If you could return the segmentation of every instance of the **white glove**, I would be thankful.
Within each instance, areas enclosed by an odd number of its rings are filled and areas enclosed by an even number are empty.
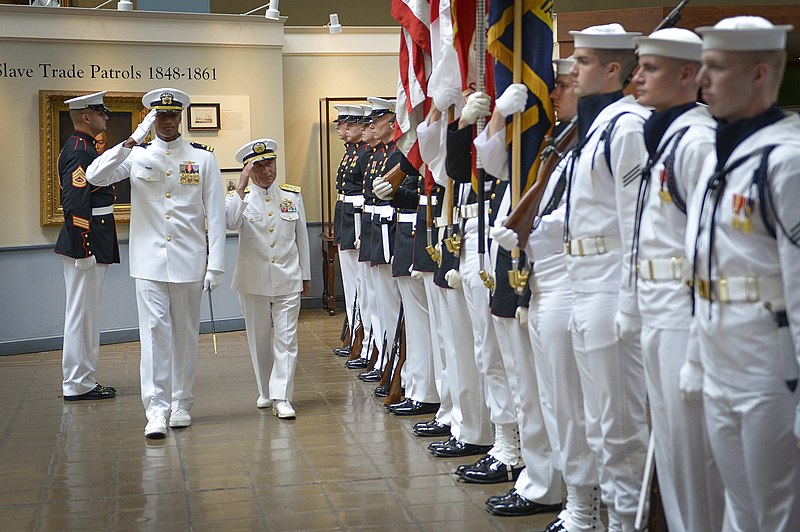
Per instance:
[[[440,111],[447,111],[452,106],[457,104],[462,99],[462,94],[460,90],[455,88],[447,88],[437,91],[433,91],[433,98],[434,106]]]
[[[422,272],[416,270],[412,270],[410,275],[412,279],[417,280],[422,280],[424,276]]]
[[[96,263],[96,259],[94,255],[85,258],[75,259],[75,267],[80,270],[88,270],[94,267]]]
[[[361,246],[361,242],[360,238],[356,238],[358,239],[355,239],[354,244],[355,249],[359,250]]]
[[[495,107],[502,116],[506,117],[516,113],[520,113],[525,110],[528,94],[528,90],[526,86],[521,84],[513,84],[509,85],[500,97],[495,101]]]
[[[376,178],[373,182],[373,192],[379,199],[384,200],[390,200],[394,195],[391,184],[383,179],[382,175],[381,177]]]
[[[504,216],[497,219],[494,226],[490,230],[490,238],[494,241],[501,247],[507,250],[511,250],[517,246],[519,242],[519,238],[515,231],[503,226],[503,224],[507,217]]]
[[[215,270],[207,270],[203,283],[203,291],[213,291],[220,285],[223,278],[223,272]]]
[[[620,310],[618,310],[616,314],[614,322],[615,338],[619,341],[628,340],[640,334],[641,330],[641,321],[638,315],[636,316]]]
[[[691,360],[686,360],[681,368],[679,372],[679,386],[683,400],[689,401],[702,399],[703,377],[704,371],[702,366],[699,362]],[[795,424],[795,432],[797,436],[798,422],[796,417]]]
[[[794,433],[796,441],[798,448],[800,448],[800,404],[798,404],[795,417],[794,424]]]
[[[474,124],[479,117],[485,117],[490,115],[490,109],[491,99],[486,93],[480,92],[475,92],[470,94],[462,111],[461,118],[465,122],[469,124]]]
[[[137,144],[141,143],[147,135],[152,127],[156,119],[157,111],[156,109],[151,109],[136,129],[130,136]]]
[[[462,285],[462,278],[459,270],[452,269],[445,273],[445,279],[450,287],[454,289],[461,289]]]
[[[522,326],[527,327],[528,319],[528,313],[529,311],[527,307],[521,306],[516,308],[515,316],[516,318]]]

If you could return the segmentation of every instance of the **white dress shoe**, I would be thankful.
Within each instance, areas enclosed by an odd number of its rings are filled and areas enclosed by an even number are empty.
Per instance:
[[[157,416],[147,422],[144,433],[146,438],[153,439],[162,439],[166,437],[167,429],[166,419],[162,416]]]
[[[288,400],[273,400],[273,407],[275,415],[281,419],[293,419],[296,417],[296,413],[292,406]]]
[[[178,408],[172,412],[169,421],[169,426],[173,428],[187,427],[191,425],[192,421],[191,416],[187,410],[182,408]]]
[[[267,398],[259,397],[257,401],[257,408],[261,409],[264,408],[270,408],[272,405],[272,400]]]

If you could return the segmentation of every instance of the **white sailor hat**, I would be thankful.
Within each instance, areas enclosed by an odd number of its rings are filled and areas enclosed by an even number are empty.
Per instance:
[[[592,26],[580,31],[570,31],[569,33],[574,36],[574,48],[613,49],[628,49],[633,50],[635,46],[632,38],[642,35],[640,32],[627,32],[622,25],[615,23],[611,24]]]
[[[353,106],[341,104],[335,104],[333,107],[337,109],[338,115],[334,122],[346,122],[350,118],[352,111]]]
[[[646,37],[637,37],[633,40],[637,46],[637,55],[653,55],[676,59],[699,62],[702,52],[703,43],[701,38],[693,32],[687,29],[673,27],[656,31]]]
[[[145,94],[142,99],[143,105],[149,109],[155,109],[159,112],[176,112],[180,113],[183,109],[187,108],[190,102],[190,98],[185,92],[172,88],[160,88],[151,91]]]
[[[570,56],[564,59],[557,59],[553,60],[553,64],[555,65],[556,75],[568,75],[574,62],[573,56]]]
[[[111,112],[111,110],[105,106],[103,98],[107,91],[101,91],[94,93],[76,97],[69,99],[64,102],[68,107],[71,110],[91,109],[107,113]]]
[[[277,156],[277,143],[273,139],[263,138],[251,141],[247,143],[238,150],[235,156],[236,160],[242,164],[246,164],[252,160],[255,162],[267,159],[275,159]]]
[[[703,37],[703,50],[746,51],[761,51],[784,50],[786,46],[786,34],[793,29],[793,25],[780,25],[776,26],[766,19],[758,16],[737,16],[723,19],[712,27],[700,27],[696,29]]]
[[[387,99],[376,97],[368,97],[367,99],[372,106],[370,117],[375,118],[390,113],[395,113],[396,99],[389,100]]]

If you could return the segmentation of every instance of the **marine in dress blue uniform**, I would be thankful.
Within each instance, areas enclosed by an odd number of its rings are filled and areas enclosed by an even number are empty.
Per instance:
[[[61,204],[64,211],[64,221],[55,246],[55,252],[63,256],[66,291],[66,306],[62,362],[64,399],[68,401],[114,398],[115,389],[98,385],[94,377],[99,356],[100,300],[108,265],[120,262],[113,210],[115,195],[114,186],[93,186],[86,181],[86,169],[98,155],[95,145],[95,136],[105,131],[109,110],[102,101],[106,91],[96,93],[77,97],[66,101],[75,130],[66,141],[59,156],[58,167],[61,190]]]

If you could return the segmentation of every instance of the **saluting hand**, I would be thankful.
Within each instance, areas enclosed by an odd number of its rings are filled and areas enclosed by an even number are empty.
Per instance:
[[[240,198],[244,200],[244,194],[250,180],[250,174],[252,170],[253,165],[253,161],[251,159],[245,166],[242,171],[240,177],[239,181],[236,187],[236,191]]]

